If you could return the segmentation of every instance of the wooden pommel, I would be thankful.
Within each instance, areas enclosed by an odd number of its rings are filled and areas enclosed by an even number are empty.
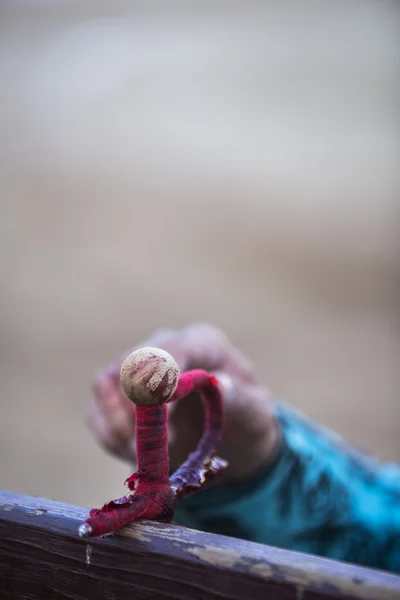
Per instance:
[[[128,398],[137,405],[158,405],[169,401],[177,387],[179,375],[179,369],[177,364],[173,357],[165,351],[158,348],[146,347],[148,348],[142,348],[130,354],[124,361],[121,367],[121,385]]]

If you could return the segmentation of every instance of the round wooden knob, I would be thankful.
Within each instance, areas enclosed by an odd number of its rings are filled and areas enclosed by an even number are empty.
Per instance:
[[[177,364],[173,357],[165,351],[157,348],[146,347],[138,350],[130,354],[124,361],[121,368],[121,384],[125,393],[131,401],[138,405],[155,405],[164,403],[169,401],[177,386],[179,375],[179,369]]]

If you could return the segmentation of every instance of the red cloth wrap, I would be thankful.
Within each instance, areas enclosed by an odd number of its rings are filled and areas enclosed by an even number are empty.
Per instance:
[[[90,510],[90,517],[84,522],[91,526],[94,537],[115,531],[128,524],[141,519],[152,519],[168,522],[172,520],[176,500],[185,496],[200,488],[206,479],[227,466],[226,462],[214,457],[216,447],[221,438],[223,425],[223,398],[216,378],[205,371],[198,369],[181,374],[171,401],[182,399],[195,391],[200,393],[205,405],[205,427],[197,448],[177,471],[169,478],[168,430],[167,425],[168,412],[166,404],[136,406],[136,442],[138,470],[125,481],[132,493],[117,500],[111,501],[100,509]]]

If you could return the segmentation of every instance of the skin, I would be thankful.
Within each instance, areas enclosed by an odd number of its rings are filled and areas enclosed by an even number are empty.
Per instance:
[[[216,375],[225,395],[225,423],[223,439],[217,450],[219,456],[230,463],[223,476],[225,482],[242,480],[249,477],[262,466],[273,460],[279,450],[280,440],[278,428],[271,409],[271,395],[259,380],[250,361],[239,351],[219,329],[207,324],[194,324],[179,330],[159,330],[129,351],[146,346],[157,347],[167,351],[174,357],[181,371],[200,368]],[[127,461],[135,462],[135,408],[120,386],[120,366],[127,353],[121,359],[98,373],[94,386],[94,397],[88,413],[88,426],[101,446],[107,451]],[[168,405],[169,413],[169,451],[172,470],[176,470],[179,466],[196,447],[202,433],[204,420],[201,399],[195,394],[179,402]]]

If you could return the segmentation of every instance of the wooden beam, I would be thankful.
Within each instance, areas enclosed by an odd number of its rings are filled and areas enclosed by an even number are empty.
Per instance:
[[[227,599],[248,600],[316,600],[329,599],[398,600],[400,596],[400,578],[390,574],[229,538],[190,530],[182,527],[146,522],[127,527],[116,535],[100,539],[82,540],[77,535],[78,526],[88,513],[85,509],[43,499],[0,491],[0,597],[5,600],[60,599],[67,600],[123,599],[223,600]]]

